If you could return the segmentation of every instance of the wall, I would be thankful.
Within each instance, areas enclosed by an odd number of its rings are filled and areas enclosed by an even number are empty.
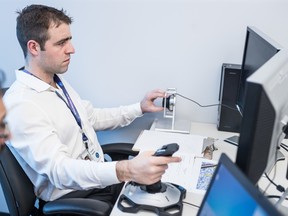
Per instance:
[[[76,51],[66,77],[85,99],[89,99],[98,107],[109,107],[138,102],[148,90],[156,88],[165,89],[169,87],[176,87],[178,92],[204,105],[217,103],[220,79],[220,71],[222,63],[241,63],[247,24],[255,26],[284,46],[288,46],[286,22],[288,18],[287,8],[288,1],[274,0],[267,1],[263,0],[151,0],[73,0],[67,1],[61,0],[39,1],[1,0],[0,18],[1,34],[0,68],[7,72],[6,86],[10,85],[15,78],[14,69],[21,67],[24,63],[22,54],[15,35],[15,11],[31,3],[41,3],[65,9],[74,19],[72,26],[73,41]],[[153,113],[135,121],[130,127],[112,132],[99,132],[100,143],[105,143],[119,141],[134,142],[141,129],[148,128],[155,117]],[[216,122],[217,114],[217,107],[207,108],[201,108],[189,101],[179,98],[177,102],[177,118],[203,122]],[[0,211],[7,209],[0,198]]]

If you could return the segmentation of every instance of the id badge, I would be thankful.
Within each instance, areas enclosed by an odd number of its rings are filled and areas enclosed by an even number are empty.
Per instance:
[[[90,160],[99,161],[100,157],[98,152],[97,152],[95,148],[92,148],[90,145],[88,149],[87,152],[88,150],[88,155],[90,159]]]
[[[88,156],[90,160],[99,162],[101,160],[99,152],[98,153],[97,149],[95,145],[91,145],[90,142],[87,146],[89,147],[87,148],[86,149],[86,150],[88,154]]]

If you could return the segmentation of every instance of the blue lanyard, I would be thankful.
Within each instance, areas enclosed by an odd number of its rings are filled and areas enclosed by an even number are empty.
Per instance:
[[[57,75],[55,73],[54,77],[54,81],[59,85],[62,90],[64,94],[67,99],[68,103],[64,100],[60,94],[56,91],[57,96],[59,96],[65,103],[70,110],[74,117],[77,123],[81,129],[82,130],[82,125],[80,116],[76,108],[63,83]],[[84,132],[82,131],[82,139],[84,143],[86,148],[88,148],[88,144],[87,141],[88,139]],[[25,69],[23,69],[23,73],[24,72],[33,76],[39,79],[39,78],[27,70]]]
[[[33,76],[42,81],[41,79],[30,72],[28,70],[24,69],[22,71],[28,74]],[[21,70],[20,68],[19,70]]]
[[[66,103],[69,108],[71,111],[77,123],[82,130],[82,125],[80,116],[73,102],[66,89],[64,85],[58,76],[55,73],[54,78],[54,80],[62,90],[68,102],[68,104]]]
[[[62,90],[68,102],[67,104],[65,100],[63,100],[66,104],[68,108],[69,108],[75,119],[77,123],[81,129],[82,130],[82,125],[80,116],[70,96],[63,83],[57,75],[55,73],[54,78],[54,80],[59,86]],[[87,139],[88,141],[88,139],[84,132],[82,131],[82,137],[84,144],[85,142],[85,147],[88,148]],[[57,92],[55,93],[62,99],[63,99],[61,95]]]

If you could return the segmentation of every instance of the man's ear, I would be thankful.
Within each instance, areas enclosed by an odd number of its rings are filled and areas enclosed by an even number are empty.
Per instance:
[[[41,49],[39,43],[38,43],[34,40],[29,40],[27,43],[27,48],[28,52],[35,56],[38,55],[38,54]]]

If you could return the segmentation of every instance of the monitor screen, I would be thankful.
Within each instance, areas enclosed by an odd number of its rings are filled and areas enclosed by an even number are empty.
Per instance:
[[[244,101],[245,83],[247,78],[252,74],[273,56],[280,50],[280,45],[278,44],[266,35],[254,27],[249,27],[248,25],[246,33],[246,37],[242,62],[241,69],[241,74],[236,105],[240,113],[243,114]]]
[[[285,135],[283,132],[283,127],[287,124],[288,120],[288,51],[283,49],[275,55],[252,75],[247,79],[244,97],[245,103],[243,111],[243,117],[240,132],[237,155],[236,159],[236,163],[252,182],[256,184],[264,172],[270,172],[277,160],[278,149]]]
[[[219,163],[214,173],[213,177],[206,193],[204,197],[199,210],[197,216],[219,216],[217,215],[226,216],[241,216],[246,215],[269,216],[275,216],[281,214],[277,210],[257,188],[252,184],[226,155],[222,154],[220,158]]]

